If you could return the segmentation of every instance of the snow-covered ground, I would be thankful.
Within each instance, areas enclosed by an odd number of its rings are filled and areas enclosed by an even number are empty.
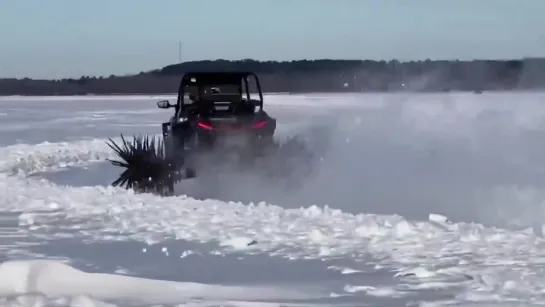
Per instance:
[[[154,102],[165,97],[0,97],[0,258],[0,306],[129,306],[133,305],[230,306],[404,306],[408,305],[525,306],[545,304],[545,93],[486,93],[481,95],[454,93],[449,94],[273,95],[266,97],[268,111],[279,120],[279,138],[295,134],[309,135],[322,159],[316,161],[314,172],[302,185],[295,186],[236,175],[217,174],[222,185],[211,191],[205,178],[188,182],[179,188],[188,195],[162,198],[107,186],[119,172],[104,161],[113,155],[104,140],[124,134],[158,134],[160,123],[170,117],[170,111],[157,109]]]

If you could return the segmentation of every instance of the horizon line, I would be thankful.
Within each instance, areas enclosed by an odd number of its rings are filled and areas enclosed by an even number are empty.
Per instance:
[[[22,80],[26,79],[40,81],[47,81],[71,79],[78,79],[83,77],[92,78],[128,77],[156,72],[167,67],[182,65],[186,63],[211,62],[218,61],[237,62],[248,61],[252,61],[260,63],[272,62],[279,63],[286,63],[302,61],[341,61],[364,62],[368,61],[373,62],[387,62],[396,61],[400,63],[410,63],[430,61],[433,62],[467,62],[490,61],[516,61],[539,60],[545,60],[545,55],[540,57],[532,56],[525,56],[516,58],[502,57],[480,58],[462,59],[456,58],[452,59],[432,58],[428,58],[405,60],[391,58],[393,59],[362,59],[340,58],[303,58],[288,60],[266,60],[249,58],[231,59],[220,58],[185,61],[165,65],[161,67],[142,71],[122,74],[84,75],[77,77],[45,78],[17,77],[0,77],[0,80]]]

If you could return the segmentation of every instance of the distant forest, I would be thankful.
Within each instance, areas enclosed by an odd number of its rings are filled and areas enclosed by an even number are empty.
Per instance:
[[[427,92],[450,91],[471,91],[476,92],[500,90],[525,90],[545,88],[545,57],[519,60],[423,61],[401,62],[396,60],[386,61],[356,60],[336,60],[332,59],[285,61],[259,61],[248,59],[235,61],[221,60],[193,61],[170,65],[159,69],[133,75],[92,77],[87,75],[77,79],[46,80],[22,79],[0,79],[0,95],[93,95],[128,94],[164,94],[176,92],[180,78],[186,71],[251,71],[259,75],[264,92],[289,92],[293,93],[316,92],[375,92],[414,91]]]

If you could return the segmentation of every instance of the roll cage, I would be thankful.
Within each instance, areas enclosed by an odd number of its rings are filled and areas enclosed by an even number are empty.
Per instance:
[[[187,72],[181,79],[178,90],[177,102],[175,106],[175,118],[181,118],[185,112],[187,107],[186,102],[187,94],[197,98],[197,101],[205,101],[213,103],[216,105],[228,105],[234,102],[244,100],[253,102],[258,107],[260,111],[263,110],[263,95],[259,79],[256,74],[249,72]],[[236,93],[220,94],[216,94],[205,97],[205,90],[216,87],[230,87],[236,89]],[[252,79],[258,95],[260,99],[253,99],[251,91],[251,81]],[[186,89],[191,86],[197,93],[187,93]]]

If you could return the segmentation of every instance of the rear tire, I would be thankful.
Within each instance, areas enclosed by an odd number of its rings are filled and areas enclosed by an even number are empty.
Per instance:
[[[168,135],[164,136],[164,150],[165,160],[168,161],[173,161],[174,155],[173,157],[173,152],[174,148],[173,143],[174,142],[173,138],[169,133]],[[161,195],[164,196],[173,196],[174,194],[174,187],[175,181],[173,177],[173,172],[169,172],[169,177],[165,179],[165,184],[166,186],[162,188]]]

